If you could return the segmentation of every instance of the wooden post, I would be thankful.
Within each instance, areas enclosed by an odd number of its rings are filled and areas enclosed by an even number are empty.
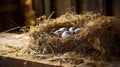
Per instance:
[[[104,13],[104,8],[105,4],[104,6],[104,0],[86,0],[87,4],[87,11],[91,11],[95,12]]]
[[[67,11],[68,8],[71,8],[71,0],[56,0],[56,5],[55,3],[56,7],[56,11],[55,11],[57,16],[59,16],[63,14]]]
[[[44,4],[45,14],[47,17],[51,14],[51,0],[44,0]]]
[[[113,15],[119,18],[120,18],[120,0],[114,0],[113,5],[113,11],[114,9],[113,14]]]
[[[43,0],[32,0],[32,2],[33,6],[32,4],[34,11],[35,9],[36,15],[36,17],[42,16],[44,12],[43,11],[44,7],[43,6]]]

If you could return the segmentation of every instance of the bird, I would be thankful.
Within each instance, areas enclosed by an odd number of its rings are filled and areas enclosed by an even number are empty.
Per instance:
[[[76,34],[80,32],[82,32],[80,31],[84,28],[78,28],[74,30],[75,35]]]
[[[70,32],[68,31],[64,31],[62,34],[62,38],[65,38],[70,36]]]
[[[74,33],[75,27],[70,27],[69,30],[70,33]]]

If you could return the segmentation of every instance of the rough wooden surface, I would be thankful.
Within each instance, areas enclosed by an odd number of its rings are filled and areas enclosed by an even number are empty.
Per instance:
[[[0,46],[3,45],[7,45],[17,47],[22,47],[29,44],[30,38],[27,34],[19,34],[5,33],[1,33],[0,36]]]
[[[38,61],[40,60],[35,61],[35,59],[29,57],[29,55],[23,56],[22,58],[22,55],[25,55],[23,54],[22,53],[20,57],[20,55],[13,55],[16,53],[14,52],[19,53],[20,53],[18,50],[22,51],[23,49],[24,51],[24,47],[28,46],[30,42],[29,39],[30,41],[30,37],[26,34],[17,34],[7,33],[4,33],[0,34],[0,67],[61,67],[59,66],[54,65],[56,64],[51,64],[47,63],[44,61]],[[9,48],[5,47],[7,46],[11,48]],[[15,50],[16,48],[17,50]]]
[[[0,66],[1,67],[62,67],[62,66],[67,67],[73,67],[74,65],[73,66],[71,65],[68,66],[68,64],[65,64],[61,66],[61,65],[59,65],[59,63],[55,62],[57,63],[48,63],[45,59],[43,60],[33,58],[29,58],[29,54],[28,56],[22,56],[25,58],[11,56],[7,55],[2,54],[4,55],[2,55],[0,51]],[[30,41],[27,39],[29,39],[26,34],[17,34],[3,33],[4,34],[0,34],[0,48],[4,45],[6,45],[6,42],[8,44],[11,49],[10,45],[11,46],[15,46],[13,49],[16,47],[17,48],[26,46],[24,45],[26,44],[22,44],[22,45],[18,47],[17,45],[20,45],[22,43],[26,43],[23,41],[27,41],[25,40]],[[76,66],[79,67],[120,67],[120,66],[119,62],[110,62],[112,63],[108,62],[100,61],[94,62],[91,60],[82,58],[80,59],[84,59],[83,63],[82,63]],[[5,49],[4,50],[5,50],[9,49],[7,48]],[[1,48],[0,50],[1,52],[2,50]],[[12,45],[9,44],[12,43]],[[55,59],[56,58],[52,59],[55,60]],[[17,42],[20,41],[19,43]],[[59,56],[58,58],[60,58]],[[12,52],[11,53],[12,55]]]
[[[10,57],[0,56],[0,67],[62,67],[60,66],[56,66],[42,63],[40,63],[33,61],[21,59],[15,58]]]

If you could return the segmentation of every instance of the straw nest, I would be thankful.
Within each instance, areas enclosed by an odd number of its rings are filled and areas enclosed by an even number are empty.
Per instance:
[[[66,12],[68,13],[66,13],[55,19],[46,18],[45,16],[39,17],[37,20],[38,23],[33,27],[32,26],[29,32],[32,39],[32,45],[31,43],[32,49],[33,49],[39,53],[48,54],[63,54],[67,52],[71,52],[73,51],[83,56],[95,57],[100,58],[109,58],[114,57],[119,58],[120,54],[120,20],[115,18],[116,17],[111,17],[102,15],[99,13],[88,12],[84,14],[80,14],[78,15],[74,13]],[[62,38],[53,34],[53,32],[62,27],[64,27],[68,28],[72,26],[73,27],[82,28],[84,29],[80,32],[76,34],[72,34],[68,37],[66,38]]]

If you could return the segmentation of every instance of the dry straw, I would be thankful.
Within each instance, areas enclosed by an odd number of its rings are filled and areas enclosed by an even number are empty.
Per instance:
[[[32,44],[31,43],[32,49],[37,48],[37,50],[36,51],[43,54],[65,54],[63,53],[74,51],[80,54],[81,55],[94,57],[100,58],[119,57],[120,55],[120,20],[115,18],[116,17],[111,17],[102,15],[98,13],[88,12],[84,14],[80,14],[70,13],[68,12],[55,19],[52,19],[48,18],[48,19],[44,16],[40,17],[39,20],[36,21],[40,23],[37,23],[33,28],[32,26],[29,32],[29,33],[32,39]],[[66,27],[67,28],[71,27],[71,26],[79,28],[83,28],[83,29],[80,33],[76,34],[70,34],[72,35],[68,37],[63,39],[63,38],[54,35],[53,32],[58,29],[62,27]],[[35,45],[33,45],[34,42]]]

